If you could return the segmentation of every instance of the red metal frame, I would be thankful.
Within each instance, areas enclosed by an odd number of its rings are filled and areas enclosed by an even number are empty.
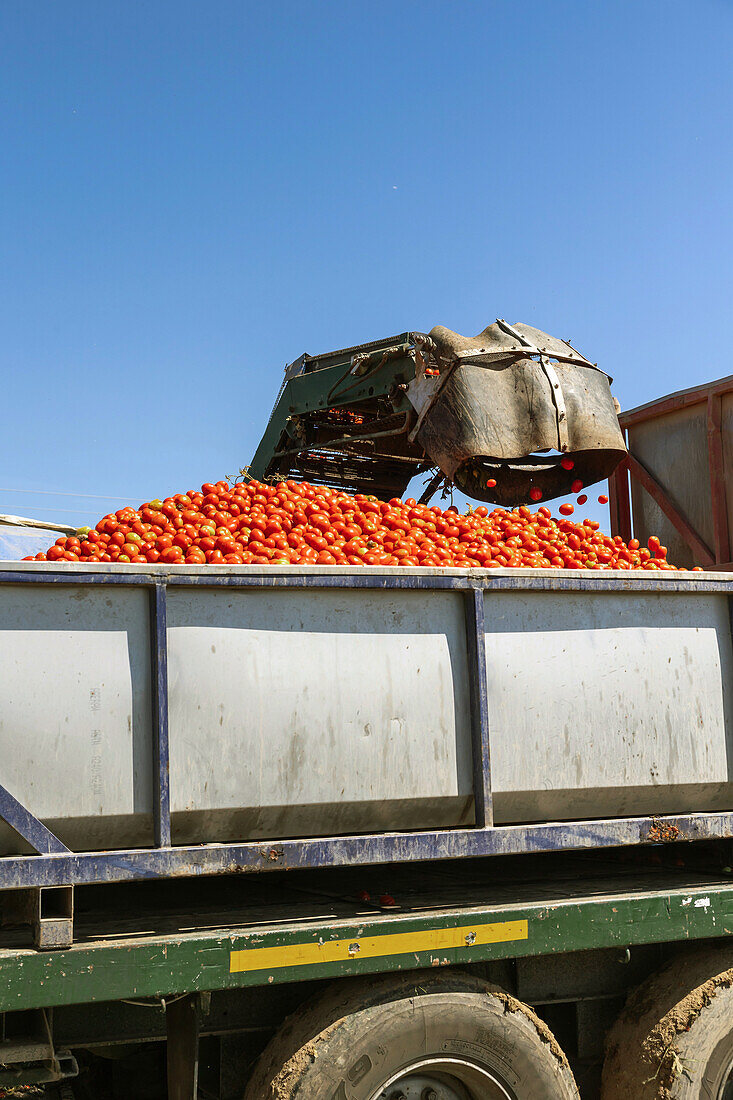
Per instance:
[[[730,551],[729,530],[723,460],[723,446],[721,416],[721,393],[715,392],[708,396],[707,426],[708,432],[708,445],[715,546],[715,560],[728,562],[731,556]]]
[[[631,451],[616,469],[609,480],[611,532],[627,541],[632,537],[631,479],[635,479],[658,505],[690,548],[699,564],[712,569],[733,569],[724,476],[721,400],[724,394],[733,392],[733,375],[707,384],[669,395],[619,415],[619,422],[628,439],[628,428],[690,406],[706,403],[709,466],[714,534],[714,547],[709,546],[670,498],[666,491]]]

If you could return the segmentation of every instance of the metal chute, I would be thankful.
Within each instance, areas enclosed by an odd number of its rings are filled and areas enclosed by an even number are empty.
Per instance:
[[[522,323],[512,326],[500,320],[472,339],[438,326],[425,338],[416,338],[416,375],[406,392],[418,415],[410,436],[458,488],[471,497],[509,505],[530,502],[532,488],[540,489],[542,500],[568,494],[575,479],[590,484],[607,477],[626,452],[608,376],[568,344]]]

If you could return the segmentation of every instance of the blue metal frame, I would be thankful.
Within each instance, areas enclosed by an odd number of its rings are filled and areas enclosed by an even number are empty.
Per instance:
[[[733,812],[662,817],[628,818],[530,825],[519,825],[398,833],[173,847],[41,856],[6,856],[0,858],[0,888],[123,882],[214,875],[437,860],[569,850],[583,850],[658,844],[669,840],[690,841],[733,838]]]
[[[472,722],[473,789],[476,827],[493,826],[493,799],[491,781],[489,717],[483,588],[472,588],[466,594],[466,612],[468,663],[475,673],[470,683]]]
[[[4,788],[0,786],[0,816],[39,854],[0,857],[0,889],[97,883],[360,864],[370,864],[647,844],[676,840],[733,838],[733,811],[726,812],[494,827],[493,823],[490,750],[490,726],[483,594],[496,590],[687,592],[727,594],[733,613],[733,580],[726,577],[628,574],[590,575],[566,571],[533,573],[463,571],[406,573],[396,569],[384,574],[364,568],[356,572],[312,568],[306,572],[203,567],[200,571],[155,566],[139,571],[34,568],[0,571],[0,584],[117,585],[148,588],[150,600],[153,699],[154,809],[155,848],[74,854]],[[172,847],[169,772],[167,633],[167,588],[174,586],[260,588],[438,589],[459,591],[465,599],[466,635],[471,681],[472,740],[474,765],[475,826],[469,828],[291,840]]]
[[[0,819],[4,820],[7,824],[39,854],[68,853],[69,849],[39,820],[33,815],[4,787],[0,786]]]
[[[157,580],[150,589],[152,686],[153,692],[153,745],[154,761],[153,776],[158,778],[153,791],[153,812],[155,844],[159,847],[170,847],[172,839],[171,829],[170,800],[168,706],[167,602],[166,584]]]
[[[389,573],[380,573],[377,567],[361,566],[354,571],[346,567],[277,567],[235,566],[223,567],[209,566],[136,566],[90,569],[78,565],[58,570],[48,570],[49,563],[27,563],[37,569],[18,570],[0,569],[0,584],[99,585],[187,587],[309,588],[432,589],[502,591],[611,591],[733,594],[733,574],[628,571],[521,570],[501,569],[483,571],[450,569],[410,573],[394,566]],[[307,568],[313,572],[297,571]]]

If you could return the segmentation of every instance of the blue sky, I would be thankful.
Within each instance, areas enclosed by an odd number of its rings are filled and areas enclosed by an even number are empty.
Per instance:
[[[0,10],[0,356],[5,401],[0,446],[0,512],[87,523],[111,508],[214,480],[250,461],[288,362],[298,356],[438,323],[472,335],[501,315],[567,338],[615,378],[615,392],[625,407],[732,372],[728,343],[732,290],[733,6],[722,0],[607,0],[509,0],[232,3],[4,0]]]

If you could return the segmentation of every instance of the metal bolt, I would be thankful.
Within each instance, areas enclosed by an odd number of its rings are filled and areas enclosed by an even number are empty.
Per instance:
[[[438,1100],[438,1095],[436,1091],[429,1087],[424,1089],[421,1096],[421,1100]]]

